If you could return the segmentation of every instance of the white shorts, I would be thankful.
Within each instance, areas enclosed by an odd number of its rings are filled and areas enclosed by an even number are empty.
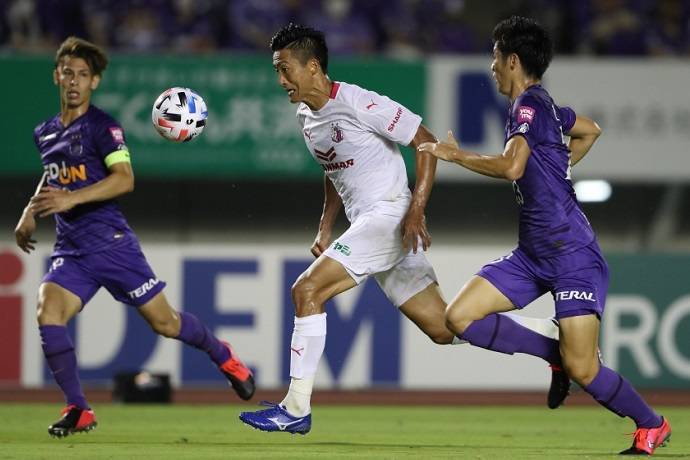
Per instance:
[[[398,307],[431,284],[438,281],[435,273],[420,247],[416,254],[402,247],[401,221],[407,211],[408,203],[402,200],[398,202],[383,202],[376,205],[372,210],[360,215],[347,231],[337,238],[323,254],[338,261],[358,285],[370,276],[374,277],[390,301]]]

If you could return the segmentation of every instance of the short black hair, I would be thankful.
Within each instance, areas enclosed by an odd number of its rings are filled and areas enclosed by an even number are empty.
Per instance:
[[[498,23],[493,30],[493,41],[499,51],[505,56],[513,53],[517,55],[526,73],[531,76],[541,80],[553,57],[553,41],[547,30],[533,19],[519,16],[513,16]]]
[[[56,53],[55,60],[56,69],[60,64],[61,59],[65,56],[71,56],[81,58],[85,61],[94,75],[101,75],[107,67],[108,63],[108,59],[105,52],[98,46],[86,40],[74,36],[70,36],[62,42]]]
[[[328,50],[325,39],[324,33],[309,27],[291,23],[282,28],[271,38],[270,47],[273,52],[284,49],[296,50],[300,61],[304,66],[310,58],[315,58],[319,63],[324,74],[327,73],[328,65]]]

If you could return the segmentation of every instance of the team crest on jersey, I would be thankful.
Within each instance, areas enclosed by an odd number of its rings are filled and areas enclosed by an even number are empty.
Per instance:
[[[342,141],[344,137],[343,132],[343,131],[339,126],[339,125],[336,121],[335,123],[331,123],[331,138],[333,142],[338,143]]]
[[[109,128],[110,133],[115,143],[119,144],[123,144],[124,142],[124,137],[122,129],[118,127],[113,127]]]
[[[74,133],[70,135],[69,154],[73,156],[78,156],[82,154],[83,150],[83,146],[81,142],[81,133]]]
[[[518,128],[518,131],[523,134],[528,132],[530,127],[528,123],[524,122],[526,123],[522,123]]]

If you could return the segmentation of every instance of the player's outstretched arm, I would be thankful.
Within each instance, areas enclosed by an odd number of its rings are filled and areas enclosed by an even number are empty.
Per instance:
[[[425,142],[419,146],[418,150],[427,152],[443,160],[456,163],[470,170],[486,176],[514,181],[522,177],[531,151],[525,138],[520,135],[513,136],[506,144],[504,152],[500,155],[482,155],[461,148],[453,135],[452,131],[448,131],[448,138],[446,142]]]
[[[601,128],[593,120],[583,116],[577,115],[576,120],[573,126],[567,134],[570,138],[568,146],[571,151],[571,165],[575,165],[584,157],[601,134]]]
[[[436,142],[437,138],[424,125],[420,125],[409,146],[415,150],[416,170],[416,180],[411,202],[407,214],[403,220],[401,228],[404,248],[411,248],[415,254],[418,249],[418,244],[421,239],[422,249],[426,251],[431,244],[431,238],[426,226],[425,215],[425,209],[430,196],[436,171],[437,159],[433,156],[419,150],[418,147],[424,143]]]
[[[130,192],[134,190],[134,177],[130,162],[118,162],[109,167],[110,174],[104,179],[86,187],[72,191],[50,187],[43,187],[40,192],[31,199],[30,207],[33,214],[42,217],[69,210],[80,204],[109,200]]]
[[[311,249],[312,254],[318,258],[324,250],[329,246],[331,239],[332,229],[342,206],[342,200],[328,176],[324,174],[324,205],[317,235]]]

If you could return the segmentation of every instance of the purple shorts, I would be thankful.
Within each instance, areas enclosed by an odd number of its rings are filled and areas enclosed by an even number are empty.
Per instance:
[[[597,242],[593,240],[591,244],[564,255],[548,258],[534,258],[518,248],[508,255],[484,266],[477,274],[486,279],[507,297],[519,310],[547,292],[551,292],[554,299],[556,318],[593,314],[601,318],[604,309],[609,279],[608,266],[602,255]]]
[[[106,250],[79,256],[52,256],[49,271],[43,276],[43,282],[52,282],[75,294],[82,300],[82,309],[101,287],[105,287],[115,299],[123,303],[135,306],[144,305],[163,289],[166,284],[155,276],[142,251],[136,238],[131,239]]]

